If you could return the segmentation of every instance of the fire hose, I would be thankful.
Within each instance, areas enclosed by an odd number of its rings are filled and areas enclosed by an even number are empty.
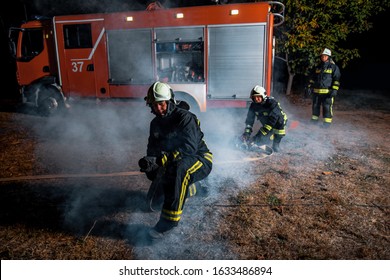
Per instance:
[[[56,179],[76,178],[101,177],[106,177],[127,176],[134,176],[143,174],[142,172],[138,171],[131,171],[127,172],[105,173],[101,173],[79,174],[59,174],[41,175],[37,175],[23,176],[4,178],[0,178],[0,182],[21,181],[35,180]]]
[[[37,180],[59,179],[78,178],[86,178],[109,177],[132,176],[144,175],[144,173],[139,171],[128,171],[126,172],[102,173],[91,173],[69,174],[60,174],[38,175],[33,175],[12,177],[4,178],[0,178],[0,182],[22,181]],[[270,147],[263,147],[265,150],[263,156],[259,155],[255,157],[245,157],[241,159],[235,159],[216,162],[213,164],[215,165],[234,164],[242,162],[251,162],[260,160],[269,155],[270,155]]]

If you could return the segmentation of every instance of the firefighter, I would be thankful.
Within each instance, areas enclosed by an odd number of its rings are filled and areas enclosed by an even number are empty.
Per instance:
[[[265,144],[272,140],[272,147],[275,152],[280,152],[280,147],[279,145],[286,132],[285,128],[288,120],[287,116],[282,109],[279,102],[272,97],[268,97],[263,86],[256,85],[250,92],[250,97],[252,101],[248,111],[245,123],[246,125],[244,132],[241,137],[241,140],[245,142],[249,141],[253,130],[253,125],[256,118],[261,122],[262,126],[253,138],[253,142],[258,145]]]
[[[320,56],[320,64],[315,69],[314,73],[310,77],[306,95],[312,95],[312,112],[311,123],[318,124],[322,105],[323,123],[323,127],[327,128],[331,125],[333,117],[333,107],[334,99],[337,95],[340,85],[340,80],[341,74],[339,68],[331,58],[331,50],[325,47]]]
[[[196,183],[206,178],[211,173],[213,156],[203,139],[204,135],[200,127],[200,123],[196,115],[190,112],[188,107],[184,108],[178,106],[172,90],[168,84],[161,82],[156,82],[151,85],[145,98],[147,105],[151,108],[151,112],[155,115],[150,124],[150,132],[147,147],[146,156],[139,160],[139,165],[141,168],[141,172],[145,172],[147,176],[151,181],[156,180],[156,165],[159,168],[164,168],[164,173],[159,179],[159,187],[163,190],[164,198],[159,220],[155,226],[149,232],[149,239],[156,240],[163,237],[178,225],[181,218],[183,209],[187,196],[191,196],[196,193]],[[154,164],[149,164],[152,157]]]

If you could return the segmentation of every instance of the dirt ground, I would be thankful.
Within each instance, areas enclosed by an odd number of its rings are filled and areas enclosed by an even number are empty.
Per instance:
[[[230,139],[243,133],[246,109],[217,109],[199,115],[207,144],[214,154],[214,168],[206,182],[210,192],[207,197],[194,196],[187,200],[180,225],[169,237],[155,244],[150,244],[145,238],[145,232],[158,221],[159,213],[148,211],[144,200],[150,183],[140,171],[136,162],[145,154],[149,120],[153,117],[145,104],[74,102],[68,115],[49,118],[41,117],[6,100],[1,100],[0,115],[0,256],[2,260],[45,259],[75,260],[80,259],[165,259],[169,260],[234,259],[246,260],[351,259],[390,260],[390,172],[389,124],[390,120],[390,95],[386,92],[344,91],[336,98],[333,124],[329,130],[310,124],[311,102],[299,96],[277,96],[288,116],[290,125],[282,144],[282,152],[268,156],[260,153],[238,151],[230,143]]]

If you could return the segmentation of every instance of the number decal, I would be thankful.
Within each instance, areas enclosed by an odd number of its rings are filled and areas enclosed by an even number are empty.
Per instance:
[[[72,62],[72,71],[75,72],[82,72],[82,70],[84,62],[80,61],[81,62]]]

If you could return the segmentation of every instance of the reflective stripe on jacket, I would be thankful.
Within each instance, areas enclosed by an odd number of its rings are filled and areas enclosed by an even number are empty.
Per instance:
[[[340,86],[340,80],[341,74],[339,69],[337,65],[333,61],[329,59],[329,60],[325,62],[321,62],[321,64],[315,69],[314,73],[309,82],[311,87],[313,88],[313,92],[317,94],[329,94],[333,90],[338,91]]]

